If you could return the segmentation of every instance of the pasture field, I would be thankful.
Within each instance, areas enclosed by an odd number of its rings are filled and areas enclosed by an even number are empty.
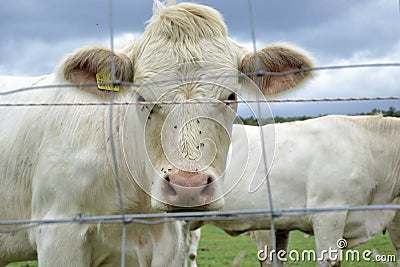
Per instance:
[[[241,263],[241,267],[258,267],[257,253],[258,249],[251,237],[243,235],[235,237],[230,237],[221,230],[212,226],[208,225],[202,228],[202,234],[198,252],[198,258],[197,262],[200,267],[209,267],[232,266],[235,257],[244,250],[245,255]],[[395,262],[391,264],[384,264],[373,261],[369,262],[362,260],[362,252],[375,249],[374,253],[384,256],[389,255],[396,255],[390,241],[388,234],[379,234],[370,241],[365,244],[359,246],[354,249],[360,252],[360,261],[344,261],[341,266],[348,267],[361,267],[384,266],[396,266]],[[314,237],[305,238],[303,233],[294,230],[291,234],[288,251],[296,250],[301,251],[314,249]],[[315,262],[299,261],[294,262],[289,260],[285,266],[316,267]],[[374,254],[369,257],[374,259]]]
[[[245,254],[241,262],[241,267],[258,267],[257,253],[258,249],[254,241],[248,236],[242,235],[235,237],[230,237],[221,230],[213,226],[208,225],[202,228],[202,234],[198,252],[198,258],[197,262],[200,267],[211,267],[232,266],[235,258],[239,253],[244,252]],[[355,249],[360,252],[360,261],[344,261],[342,266],[347,267],[362,267],[385,266],[395,266],[395,263],[389,264],[390,263],[383,264],[372,260],[369,262],[362,260],[362,253],[366,251],[370,251],[374,250],[370,258],[373,259],[376,254],[383,256],[391,255],[395,255],[395,252],[391,245],[388,234],[378,234],[375,238],[365,244],[359,246]],[[310,250],[314,248],[314,237],[305,238],[302,232],[295,231],[291,233],[289,248],[288,251],[294,250],[299,251]],[[308,261],[298,261],[294,262],[289,260],[286,265],[292,267],[296,266],[305,267],[316,267],[316,263]],[[15,263],[7,265],[7,267],[37,267],[37,262],[31,262],[27,263]]]

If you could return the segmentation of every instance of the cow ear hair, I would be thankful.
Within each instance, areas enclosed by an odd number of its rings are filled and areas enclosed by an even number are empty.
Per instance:
[[[256,52],[258,60],[258,70],[256,70],[255,53],[248,53],[243,57],[239,70],[245,74],[254,74],[249,76],[253,81],[258,83],[259,87],[264,95],[271,95],[278,94],[287,90],[298,86],[302,83],[309,79],[312,75],[311,71],[300,72],[283,76],[262,75],[257,77],[256,71],[275,72],[283,72],[308,68],[312,68],[314,64],[313,58],[305,51],[293,46],[285,44],[272,44]]]
[[[100,75],[102,81],[112,81],[111,74],[112,56],[114,57],[115,69],[115,80],[126,82],[133,82],[133,62],[124,54],[115,52],[114,55],[108,48],[98,47],[87,47],[78,50],[67,56],[62,65],[62,74],[64,79],[72,83],[81,84],[90,83],[94,85],[85,86],[81,86],[81,89],[96,94],[102,94],[103,92],[98,90],[103,86],[96,84],[100,79],[96,79],[96,75]],[[109,87],[112,88],[111,84]]]

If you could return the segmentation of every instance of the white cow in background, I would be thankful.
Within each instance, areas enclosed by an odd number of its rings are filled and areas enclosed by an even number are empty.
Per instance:
[[[400,191],[400,118],[384,118],[380,116],[329,116],[305,121],[262,126],[267,148],[273,147],[270,137],[275,133],[275,149],[266,150],[270,169],[269,175],[274,209],[333,207],[392,204],[397,203]],[[377,233],[387,227],[399,256],[400,246],[399,214],[392,210],[375,210],[373,211],[344,211],[313,213],[299,213],[275,218],[275,228],[280,231],[277,241],[277,249],[285,249],[287,245],[287,237],[290,230],[298,230],[315,235],[316,255],[323,255],[323,260],[318,262],[318,266],[340,266],[340,259],[335,254],[330,259],[327,253],[321,253],[330,249],[338,250],[337,240],[345,238],[349,248],[356,246],[369,240]],[[266,186],[262,184],[255,192],[249,194],[249,188],[254,188],[253,181],[261,181],[267,172],[263,164],[260,164],[261,144],[259,127],[234,125],[232,152],[248,143],[248,152],[233,153],[227,168],[225,183],[226,188],[233,188],[225,197],[225,210],[264,209],[269,208]],[[211,221],[213,225],[221,228],[231,235],[235,235],[251,230],[270,229],[270,217],[262,218],[234,221]],[[228,183],[237,175],[241,175],[241,179],[235,187]],[[201,224],[192,223],[192,229]]]
[[[133,214],[182,210],[214,210],[223,208],[224,200],[221,186],[230,142],[230,135],[237,104],[225,104],[220,100],[235,100],[240,91],[238,72],[256,72],[255,56],[229,38],[221,15],[213,8],[189,3],[167,6],[155,0],[154,13],[140,39],[122,51],[113,53],[108,48],[92,47],[80,49],[66,57],[54,74],[32,78],[0,77],[0,103],[67,103],[71,106],[49,106],[1,107],[0,120],[0,220],[73,218],[78,214],[88,216],[121,214],[121,210],[113,163],[111,140],[115,142],[115,150],[125,212]],[[29,260],[38,257],[40,267],[67,266],[116,266],[120,265],[121,235],[121,224],[77,224],[44,225],[14,234],[0,234],[0,266],[18,260]],[[127,224],[127,263],[130,267],[138,261],[141,266],[174,265],[174,256],[183,253],[180,222],[156,226]],[[265,47],[257,52],[260,70],[280,72],[312,67],[312,61],[304,51],[291,46],[278,44]],[[278,93],[293,87],[310,77],[310,73],[303,72],[279,77],[264,76],[259,79],[262,94]],[[112,79],[111,69],[115,70],[115,80],[143,85],[139,88],[122,86],[113,94],[115,102],[138,102],[131,106],[122,105],[114,106],[111,119],[108,105],[72,105],[76,103],[94,103],[110,101],[110,92],[101,88],[117,90],[113,85],[101,83]],[[61,85],[9,94],[5,93],[18,87]],[[149,103],[155,101],[172,101],[189,104],[174,105]],[[208,105],[192,103],[199,100],[214,101]],[[241,90],[247,90],[252,85],[248,82]],[[151,246],[156,256],[147,250]]]

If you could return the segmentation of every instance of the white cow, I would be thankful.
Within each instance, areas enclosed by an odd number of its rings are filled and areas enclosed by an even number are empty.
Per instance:
[[[274,209],[333,207],[340,207],[387,204],[397,203],[400,192],[400,118],[384,118],[380,116],[328,116],[301,122],[296,122],[262,126],[262,130],[266,139],[268,166],[271,166],[269,174]],[[313,213],[299,213],[275,218],[275,228],[281,232],[276,244],[279,249],[286,249],[288,232],[295,229],[314,234],[316,239],[316,255],[323,255],[323,260],[318,262],[319,266],[332,266],[341,262],[334,259],[339,255],[332,255],[330,259],[328,253],[322,253],[323,250],[339,250],[336,243],[341,238],[345,238],[350,248],[370,240],[376,234],[387,226],[398,255],[400,250],[399,214],[392,210],[376,210],[374,211],[344,211]],[[260,127],[234,125],[233,132],[232,157],[227,168],[225,186],[232,189],[225,197],[225,210],[256,209],[269,209],[269,204],[265,182],[254,192],[250,194],[249,189],[255,190],[267,172],[261,161]],[[211,223],[234,235],[250,230],[270,229],[270,217],[263,218],[235,221],[214,221]],[[240,175],[241,179],[236,185],[230,184],[231,178]],[[275,134],[275,144],[270,142]]]
[[[112,53],[109,49],[97,47],[82,48],[66,57],[54,74],[31,78],[0,77],[0,104],[13,103],[66,103],[70,106],[50,106],[0,107],[0,149],[2,156],[0,163],[0,220],[70,218],[80,214],[87,216],[120,214],[121,210],[113,163],[111,141],[113,137],[125,212],[131,214],[183,210],[213,210],[222,208],[224,203],[221,184],[230,142],[230,135],[237,104],[225,104],[220,100],[235,100],[239,94],[238,71],[249,73],[256,71],[255,56],[231,40],[221,16],[217,11],[208,7],[189,3],[167,6],[155,0],[154,13],[141,38],[121,52]],[[0,267],[11,261],[34,259],[38,255],[39,266],[92,266],[119,265],[121,225],[56,224],[35,227],[26,232],[0,235]],[[174,255],[181,253],[180,222],[157,226],[128,225],[127,236],[131,245],[127,252],[127,262],[135,262],[136,251],[141,265],[173,265]],[[286,45],[271,45],[257,51],[260,70],[279,72],[311,67],[312,61],[305,51]],[[312,75],[303,72],[279,77],[265,76],[258,79],[263,94],[277,93],[292,88]],[[114,105],[111,119],[108,105],[72,105],[78,103],[96,103],[110,101],[109,90],[98,90],[104,87],[115,90],[115,86],[103,83],[112,80],[111,69],[115,70],[115,80],[134,83],[136,87],[121,86],[114,96],[115,102],[136,102],[137,106]],[[163,241],[168,245],[161,251],[166,257],[155,257],[144,251],[148,245],[156,252]],[[57,86],[6,94],[14,89],[32,86],[39,86],[62,85]],[[171,101],[188,104],[172,105],[155,103],[153,101]],[[205,99],[214,103],[206,105],[192,102]],[[243,90],[252,86],[247,82]]]

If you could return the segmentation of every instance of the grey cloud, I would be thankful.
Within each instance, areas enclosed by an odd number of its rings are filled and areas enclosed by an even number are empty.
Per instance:
[[[368,49],[378,54],[381,50],[389,49],[391,44],[399,40],[400,33],[398,7],[397,1],[387,0],[371,0],[357,1],[337,0],[333,1],[305,0],[294,1],[288,0],[271,0],[267,1],[256,0],[252,2],[256,37],[259,42],[265,44],[278,41],[286,41],[296,43],[311,50],[325,62],[332,58],[350,57],[355,51]],[[22,40],[39,39],[50,43],[59,40],[71,39],[106,38],[109,34],[109,18],[108,1],[98,1],[94,0],[80,1],[75,0],[67,1],[56,0],[50,1],[31,1],[17,0],[8,2],[0,11],[0,25],[2,25],[2,42],[12,39]],[[113,2],[113,26],[115,34],[126,32],[142,32],[152,12],[152,0],[134,1],[121,0]],[[219,10],[223,15],[229,28],[230,34],[240,40],[251,41],[250,20],[247,1],[218,0],[200,0],[199,3],[209,5]]]
[[[400,38],[400,19],[398,2],[390,0],[375,0],[353,1],[341,0],[331,1],[309,0],[294,1],[286,0],[272,0],[268,1],[253,1],[253,17],[257,41],[266,44],[278,41],[286,41],[298,44],[314,52],[324,63],[329,61],[333,58],[344,58],[349,57],[357,51],[362,50],[369,50],[377,56],[383,51],[391,48]],[[250,21],[247,1],[232,1],[228,4],[224,1],[204,1],[204,3],[213,5],[223,13],[231,33],[240,39],[251,40]]]
[[[332,65],[344,61],[349,64],[359,62],[356,55],[360,53],[371,60],[387,60],[400,62],[400,57],[397,52],[400,45],[400,18],[398,1],[390,0],[368,0],[358,1],[338,0],[332,1],[310,0],[252,0],[252,8],[257,42],[262,45],[278,41],[284,41],[300,45],[313,53],[319,65]],[[108,1],[88,0],[83,1],[73,0],[32,1],[20,0],[6,1],[0,10],[0,30],[2,34],[0,41],[0,74],[39,75],[51,72],[64,55],[81,46],[103,42],[109,39],[109,10]],[[393,94],[400,91],[393,81],[393,74],[379,71],[379,79],[364,79],[361,74],[352,78],[339,72],[334,73],[335,84],[318,79],[303,89],[307,96],[329,96],[331,90],[341,96],[349,96],[359,92],[351,91],[361,87],[371,95]],[[144,29],[146,22],[152,14],[152,0],[113,0],[113,29],[115,37],[127,32],[141,33]],[[241,42],[251,43],[250,19],[247,0],[197,0],[196,2],[214,7],[223,14],[231,36]],[[317,111],[323,107],[328,108],[322,105],[302,106],[306,110],[313,109],[315,113],[326,113]],[[353,103],[345,107],[360,109],[360,105]],[[296,112],[295,106],[287,105],[286,109]],[[273,107],[282,112],[282,104]],[[299,92],[298,97],[305,96]]]
[[[48,41],[60,39],[77,38],[81,37],[88,38],[105,36],[109,34],[109,8],[108,1],[101,1],[93,0],[79,1],[75,0],[67,1],[58,0],[46,1],[29,1],[17,0],[15,1],[10,1],[1,8],[0,13],[0,25],[3,25],[2,33],[3,39],[12,38],[39,39]],[[143,30],[145,21],[150,17],[151,13],[152,1],[132,1],[122,0],[113,2],[113,20],[114,28],[116,32]]]

